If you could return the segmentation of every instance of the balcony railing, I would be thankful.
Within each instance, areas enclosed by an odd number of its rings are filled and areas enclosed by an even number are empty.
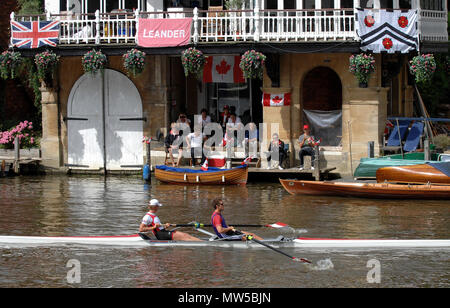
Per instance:
[[[195,44],[199,44],[211,42],[286,42],[309,41],[340,41],[359,40],[356,30],[355,21],[355,13],[354,8],[310,10],[306,9],[300,10],[243,10],[213,11],[199,10],[195,8],[192,13],[186,12],[181,13],[165,12],[104,13],[68,15],[67,14],[20,16],[11,15],[12,20],[20,21],[43,20],[61,20],[59,45],[82,44],[136,44],[138,18],[169,18],[192,17],[191,41]],[[447,12],[419,10],[419,18],[420,40],[447,41]]]

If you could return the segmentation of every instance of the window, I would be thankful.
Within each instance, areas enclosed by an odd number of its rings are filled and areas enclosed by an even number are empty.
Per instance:
[[[353,0],[341,0],[341,8],[353,8]]]

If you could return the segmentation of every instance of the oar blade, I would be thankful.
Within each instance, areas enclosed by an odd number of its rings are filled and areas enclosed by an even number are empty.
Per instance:
[[[294,257],[293,260],[299,262],[305,263],[312,264],[312,262],[304,258],[300,258]]]
[[[284,223],[280,222],[276,222],[276,223],[266,225],[266,227],[277,228],[284,228],[288,227],[288,225]]]

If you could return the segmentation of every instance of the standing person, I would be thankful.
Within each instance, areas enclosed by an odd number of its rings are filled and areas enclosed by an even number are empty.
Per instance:
[[[272,168],[271,163],[271,159],[273,155],[278,155],[278,159],[279,163],[278,164],[278,169],[283,170],[282,166],[281,166],[287,155],[284,142],[280,140],[278,134],[274,133],[272,137],[272,140],[269,146],[268,153],[267,152],[268,158],[267,156],[268,165],[267,169],[271,169]]]
[[[228,105],[225,105],[222,113],[220,113],[220,123],[223,129],[226,127],[226,123],[227,124],[230,117],[230,109]]]
[[[143,218],[138,231],[142,233],[152,231],[155,236],[158,240],[166,240],[189,241],[202,241],[195,237],[183,232],[177,231],[169,231],[166,229],[172,225],[169,223],[162,224],[159,218],[156,214],[159,207],[164,206],[156,199],[150,200],[148,205],[149,211]]]
[[[234,227],[227,225],[224,218],[222,214],[224,210],[224,204],[222,199],[216,197],[212,203],[214,211],[211,217],[211,222],[214,230],[217,236],[224,239],[229,240],[246,240],[246,236],[249,235],[253,236],[256,240],[263,240],[262,238],[252,233],[244,231],[239,231],[234,229]]]
[[[251,122],[248,125],[248,130],[245,131],[245,135],[246,155],[249,156],[253,155],[257,155],[258,148],[259,132],[257,127],[255,123]]]
[[[181,145],[178,129],[175,122],[174,121],[171,125],[171,130],[165,139],[165,144],[166,152],[169,153],[169,157],[171,158],[172,166],[176,168],[179,164],[181,160],[182,156],[182,143]],[[178,156],[176,164],[173,155],[176,150],[177,151],[178,149]]]
[[[298,139],[300,147],[301,148],[299,152],[300,161],[300,165],[299,170],[303,170],[304,168],[304,156],[311,156],[311,169],[314,170],[315,153],[314,148],[315,145],[314,136],[311,135],[309,125],[304,125],[303,129],[304,133]]]
[[[200,165],[202,165],[205,159],[205,157],[203,151],[203,141],[206,139],[201,130],[197,128],[194,132],[187,135],[186,140],[188,149],[190,148],[192,164],[191,162],[191,167],[195,167],[195,162],[199,152],[201,152],[201,161]]]

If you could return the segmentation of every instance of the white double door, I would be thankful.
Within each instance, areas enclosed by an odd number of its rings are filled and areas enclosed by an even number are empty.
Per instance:
[[[66,120],[68,133],[68,168],[117,170],[136,169],[143,165],[143,121],[142,102],[139,92],[131,80],[121,73],[113,70],[106,70],[102,73],[98,73],[94,75],[88,74],[83,75],[75,84],[70,93]]]

